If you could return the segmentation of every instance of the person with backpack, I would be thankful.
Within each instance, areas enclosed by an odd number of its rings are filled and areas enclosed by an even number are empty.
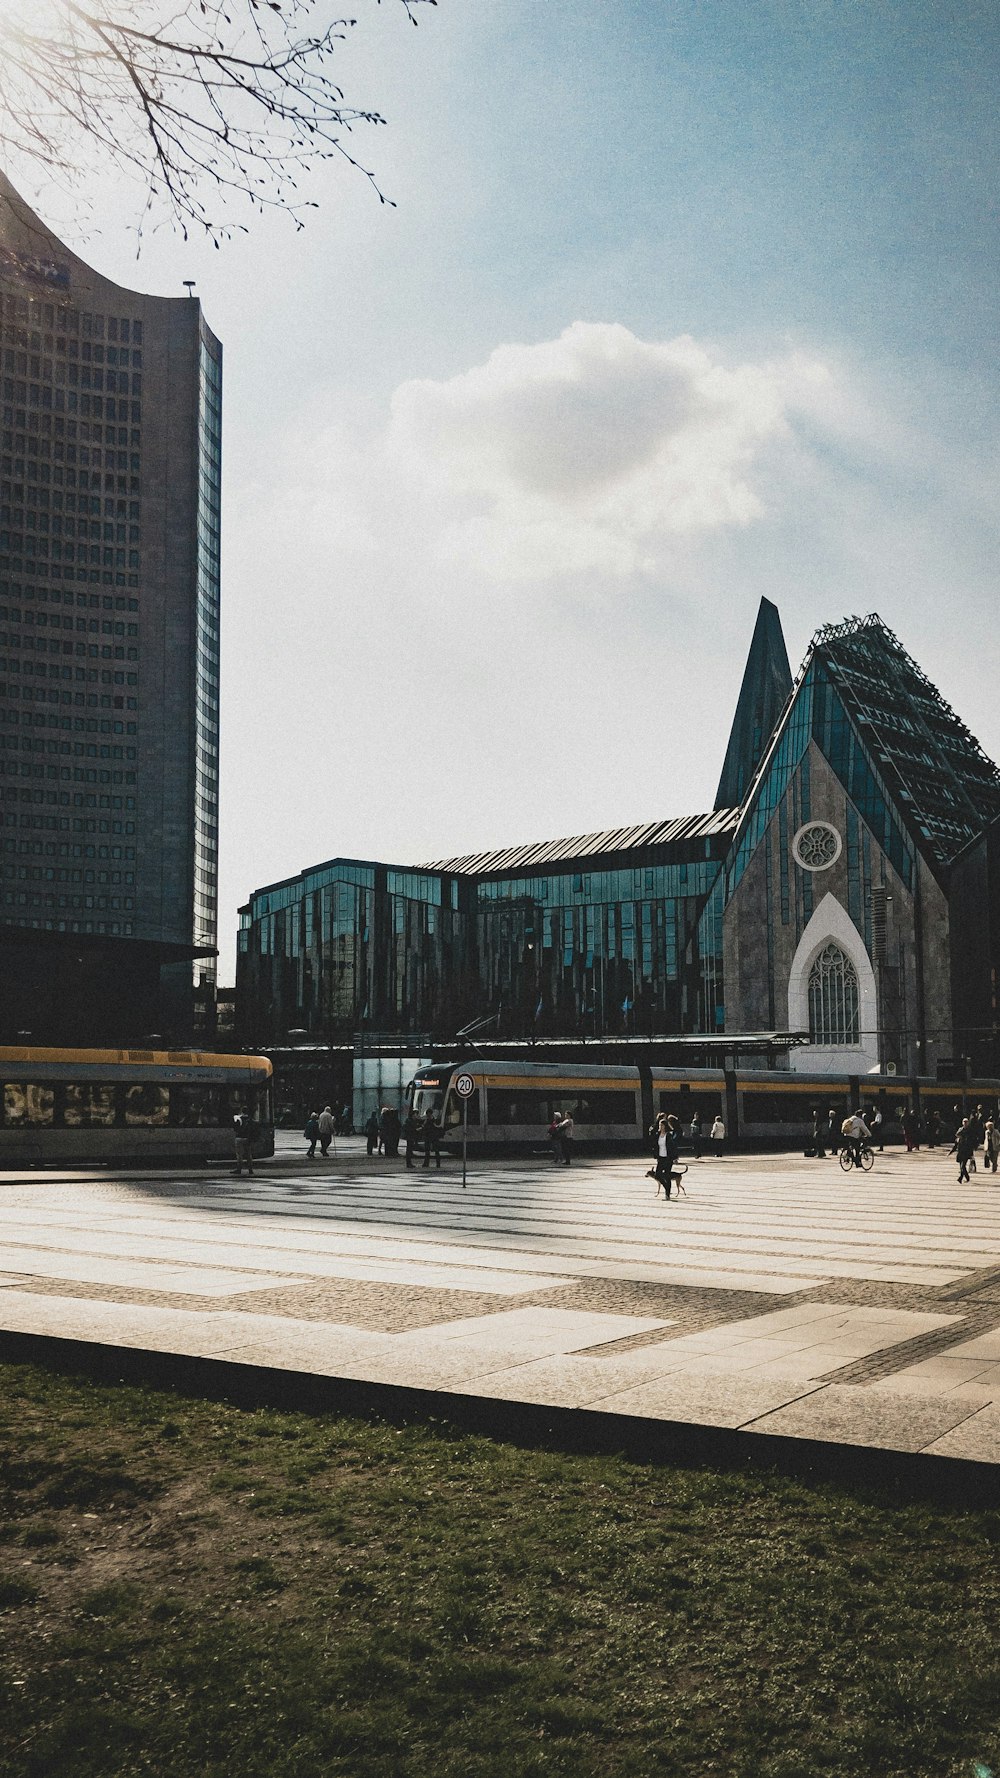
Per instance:
[[[305,1139],[309,1145],[307,1152],[307,1158],[315,1158],[316,1145],[320,1137],[319,1117],[316,1111],[312,1109],[307,1118],[303,1133]]]

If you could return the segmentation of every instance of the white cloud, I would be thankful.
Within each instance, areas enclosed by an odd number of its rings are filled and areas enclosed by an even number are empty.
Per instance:
[[[664,342],[642,342],[623,325],[574,322],[553,342],[498,346],[485,363],[443,382],[416,379],[402,384],[393,396],[388,458],[421,500],[443,557],[470,560],[499,579],[530,579],[589,570],[615,575],[656,570],[672,539],[750,523],[765,511],[753,476],[767,452],[790,439],[794,411],[822,406],[830,393],[831,372],[819,361],[793,351],[780,358],[728,367],[688,335]]]

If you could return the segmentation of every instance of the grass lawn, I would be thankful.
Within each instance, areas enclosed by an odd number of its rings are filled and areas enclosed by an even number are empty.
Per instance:
[[[737,1774],[750,1778],[1000,1773],[1000,1516],[908,1505],[790,1482],[519,1449],[447,1429],[258,1411],[0,1366],[0,1770],[6,1778],[108,1778],[145,1773],[171,1778],[498,1778]]]

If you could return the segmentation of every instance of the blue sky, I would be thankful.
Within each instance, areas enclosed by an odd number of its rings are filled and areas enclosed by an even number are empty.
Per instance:
[[[226,351],[222,869],[222,973],[230,974],[236,905],[254,887],[336,853],[411,861],[710,807],[759,596],[779,603],[794,665],[820,622],[878,609],[996,758],[1000,753],[996,619],[998,13],[993,5],[870,1],[440,0],[412,30],[399,7],[362,0],[340,67],[347,98],[378,104],[390,126],[352,139],[397,208],[381,208],[361,178],[333,164],[311,181],[320,204],[302,233],[271,216],[219,252],[160,228],[135,261],[132,193],[98,184],[84,256],[121,281],[169,293],[192,275]],[[54,226],[66,221],[64,201],[20,179]]]

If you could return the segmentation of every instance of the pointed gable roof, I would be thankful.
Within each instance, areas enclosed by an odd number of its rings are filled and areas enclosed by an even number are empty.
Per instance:
[[[1000,771],[886,624],[874,613],[820,628],[814,636],[808,656],[832,684],[854,728],[886,784],[915,843],[935,869],[949,866],[963,848],[1000,815]]]
[[[732,808],[742,803],[792,690],[792,678],[778,609],[770,600],[761,599],[716,798],[716,809]]]

